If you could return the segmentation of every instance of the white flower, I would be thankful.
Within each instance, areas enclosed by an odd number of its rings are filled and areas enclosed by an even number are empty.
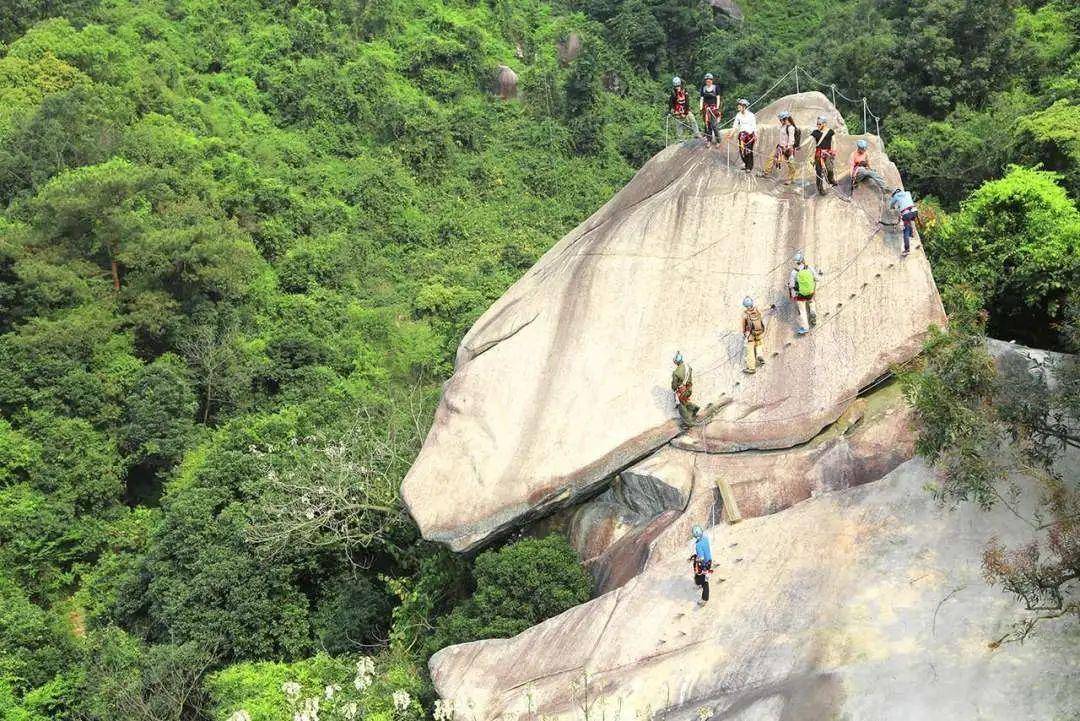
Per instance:
[[[358,691],[362,691],[372,684],[375,667],[374,660],[370,657],[360,657],[356,664],[356,677],[354,681],[354,686]]]
[[[345,704],[342,708],[342,714],[346,721],[354,721],[359,713],[359,706],[356,701],[352,701]]]
[[[228,717],[228,721],[252,721],[251,715],[245,710],[242,709],[235,712],[230,716]]]
[[[392,697],[393,704],[396,710],[402,711],[407,710],[411,702],[411,698],[407,691],[400,689],[393,692]]]
[[[455,715],[454,702],[451,700],[437,700],[434,709],[434,717],[435,721],[453,721]]]
[[[697,716],[700,721],[707,721],[712,718],[714,714],[713,710],[707,707],[700,707],[697,712]]]
[[[292,681],[286,681],[281,686],[281,691],[292,701],[298,699],[301,693],[301,687],[299,683]]]

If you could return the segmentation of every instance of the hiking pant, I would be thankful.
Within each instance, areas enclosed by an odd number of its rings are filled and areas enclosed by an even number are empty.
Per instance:
[[[777,145],[774,153],[770,158],[765,171],[766,175],[770,174],[774,168],[778,167],[781,163],[785,164],[787,173],[786,180],[788,182],[794,181],[796,173],[796,168],[794,160],[794,152],[792,149],[791,156],[785,153],[783,146]]]
[[[706,137],[712,142],[718,144],[720,141],[720,114],[718,109],[712,113],[707,105],[704,110],[704,120]]]
[[[707,602],[709,599],[709,584],[707,574],[703,573],[695,573],[694,578],[694,583],[701,588],[701,600]]]
[[[746,368],[751,371],[755,371],[758,364],[764,364],[763,353],[763,338],[755,338],[751,336],[746,340],[745,347],[745,356]]]
[[[798,311],[800,327],[802,329],[809,330],[811,326],[810,320],[812,311],[811,306],[813,301],[812,298],[804,298],[796,295],[795,301]]]
[[[829,154],[816,154],[814,160],[817,190],[821,195],[826,193],[825,183],[831,186],[837,185],[834,178],[834,157]]]
[[[740,154],[743,161],[745,170],[752,170],[754,165],[754,148],[756,141],[756,134],[752,133],[740,132],[738,137]]]
[[[900,217],[903,223],[903,250],[906,254],[910,249],[910,240],[913,234],[913,222],[918,218],[918,211],[914,209],[910,209],[900,214]]]
[[[855,185],[865,180],[874,183],[883,195],[886,190],[886,182],[883,176],[871,169],[863,167],[856,167],[852,176],[852,188],[854,192]]]
[[[692,137],[700,137],[700,131],[698,122],[694,113],[687,112],[681,115],[672,113],[675,123],[675,132],[677,140],[682,140],[684,135],[688,130],[692,135]]]
[[[683,423],[688,425],[694,422],[696,416],[699,411],[699,406],[688,400],[686,403],[681,403],[677,401],[677,408],[681,419]]]

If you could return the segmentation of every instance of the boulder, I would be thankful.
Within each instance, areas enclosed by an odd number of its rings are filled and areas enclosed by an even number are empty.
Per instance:
[[[749,451],[733,454],[709,454],[668,446],[620,475],[613,488],[598,499],[584,504],[573,515],[591,519],[606,512],[620,519],[619,533],[610,533],[608,524],[572,525],[571,539],[596,582],[597,593],[606,593],[635,577],[655,558],[662,558],[668,553],[681,553],[694,525],[713,526],[724,516],[717,481],[722,479],[729,484],[742,518],[770,515],[823,492],[857,486],[880,478],[915,455],[910,410],[898,385],[892,384],[855,403],[836,422],[806,444],[784,451]],[[646,504],[628,499],[624,481],[630,473],[647,481],[638,485],[650,490]],[[673,493],[671,479],[686,479],[680,483],[689,497]]]
[[[980,561],[984,544],[992,534],[1011,546],[1028,541],[1033,530],[1001,505],[987,513],[973,504],[943,509],[924,489],[933,474],[920,459],[902,464],[882,480],[852,489],[824,492],[779,513],[708,530],[715,558],[712,601],[700,609],[686,560],[690,547],[685,535],[624,586],[506,640],[482,641],[443,649],[430,660],[436,691],[478,721],[501,719],[580,720],[584,702],[591,718],[655,718],[684,721],[706,717],[728,721],[790,721],[796,719],[850,719],[854,721],[951,721],[955,719],[1066,719],[1080,707],[1080,662],[1076,654],[1080,628],[1064,619],[1044,623],[1025,643],[991,647],[1020,615],[1016,600],[982,580]],[[1027,495],[1019,500],[1022,507],[1035,493],[1018,478]]]
[[[512,69],[504,65],[498,65],[494,86],[494,91],[501,99],[506,100],[516,98],[518,94],[518,76]]]
[[[741,21],[744,16],[742,11],[738,4],[733,0],[710,0],[709,4],[713,8],[716,19],[718,20],[722,19],[727,20]]]
[[[583,43],[580,35],[576,32],[570,32],[565,39],[561,40],[556,43],[556,50],[558,59],[561,64],[567,65],[579,56],[583,47]]]
[[[899,227],[880,225],[883,199],[867,187],[847,199],[841,191],[819,198],[807,171],[794,187],[743,173],[730,140],[716,150],[695,139],[666,149],[653,158],[608,203],[554,246],[477,321],[462,341],[428,438],[402,485],[402,497],[425,537],[467,551],[526,521],[595,494],[616,474],[680,434],[669,385],[672,354],[681,349],[694,369],[694,394],[699,403],[727,402],[687,446],[710,452],[790,447],[805,442],[838,418],[866,385],[917,353],[929,326],[946,319],[918,238],[910,257],[899,259]],[[800,248],[823,274],[817,295],[818,328],[804,338],[794,336],[795,307],[787,300],[786,281],[793,253]],[[742,371],[741,299],[750,294],[767,313],[767,365],[753,377]],[[805,93],[778,101],[800,117],[832,108],[820,93]],[[776,141],[777,128],[764,124],[758,146],[761,165]],[[882,155],[877,165],[892,185],[901,184],[896,168]],[[836,143],[842,158],[852,151],[855,139],[842,131]]]

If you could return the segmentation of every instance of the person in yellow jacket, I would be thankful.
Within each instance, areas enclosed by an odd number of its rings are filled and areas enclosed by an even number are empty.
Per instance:
[[[758,366],[765,365],[763,346],[765,327],[764,319],[761,313],[755,306],[751,297],[745,297],[742,303],[744,308],[743,321],[743,333],[745,340],[745,365],[744,372],[750,374],[755,373]]]

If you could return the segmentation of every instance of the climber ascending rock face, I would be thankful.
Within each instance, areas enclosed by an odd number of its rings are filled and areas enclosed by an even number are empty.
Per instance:
[[[927,262],[915,241],[911,255],[901,260],[899,227],[879,225],[885,201],[870,188],[859,188],[850,201],[835,192],[818,198],[803,147],[796,159],[803,169],[793,185],[745,174],[737,148],[709,150],[693,139],[660,152],[609,202],[559,242],[478,320],[463,340],[430,433],[402,488],[403,498],[424,535],[459,550],[473,548],[501,531],[598,488],[610,475],[682,433],[670,390],[663,382],[675,348],[694,360],[694,401],[719,408],[686,442],[706,445],[710,451],[789,447],[807,440],[840,415],[863,386],[917,353],[928,327],[946,320]],[[796,338],[797,310],[789,300],[787,281],[795,251],[803,250],[822,274],[814,295],[818,321],[813,333]],[[756,112],[763,119],[787,110],[805,130],[818,115],[830,116],[837,151],[847,156],[856,146],[826,98],[817,92],[784,98]],[[765,363],[754,375],[743,375],[742,298],[751,296],[766,318]],[[901,186],[899,175],[874,136],[867,138],[890,187]],[[779,142],[779,126],[759,126],[761,153],[769,153]]]

